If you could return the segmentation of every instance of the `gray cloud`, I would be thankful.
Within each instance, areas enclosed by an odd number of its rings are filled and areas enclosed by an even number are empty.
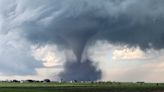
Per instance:
[[[144,1],[142,3],[138,1],[133,0],[131,0],[136,2],[131,4],[127,6],[126,7],[126,11],[123,12],[117,16],[117,18],[112,25],[106,26],[105,27],[105,31],[99,33],[103,36],[101,38],[107,39],[108,40],[114,43],[118,43],[127,44],[130,46],[139,46],[144,50],[150,48],[161,49],[164,47],[163,40],[164,42],[163,36],[164,32],[163,30],[164,28],[162,26],[164,22],[163,17],[163,11],[161,11],[163,8],[163,1],[159,0],[155,1],[142,0]],[[111,21],[111,20],[107,20],[109,21],[108,25]]]
[[[14,28],[21,30],[20,34],[29,41],[30,41],[32,45],[39,44],[57,44],[65,48],[72,49],[76,56],[77,60],[72,62],[67,62],[65,65],[65,71],[59,76],[69,80],[74,78],[78,80],[98,80],[101,76],[101,71],[96,69],[96,66],[93,66],[90,60],[87,59],[87,56],[85,56],[85,51],[90,44],[96,40],[99,39],[107,40],[113,43],[118,44],[126,44],[130,46],[138,46],[144,50],[151,48],[160,49],[164,47],[164,36],[163,26],[162,26],[164,22],[163,17],[164,14],[163,9],[163,0],[155,0],[157,1],[149,0],[103,0],[95,0],[94,2],[90,0],[57,0],[51,1],[47,0],[43,1],[35,0],[37,1],[29,0],[23,1],[19,0],[15,1],[11,1],[11,5],[7,8],[3,8],[6,6],[2,6],[1,15],[5,21],[1,27],[7,32]],[[77,73],[77,76],[72,77],[71,74]],[[88,77],[90,76],[87,74],[94,75],[94,77]],[[87,69],[87,71],[84,69],[79,67],[83,67]],[[83,75],[79,75],[78,72],[82,74]],[[10,28],[6,28],[7,25]],[[5,3],[6,1],[1,3]]]
[[[35,68],[43,67],[42,66],[42,64],[34,59],[31,55],[30,49],[30,45],[24,40],[21,37],[21,40],[17,33],[13,32],[9,32],[8,34],[4,35],[1,34],[0,41],[0,49],[1,47],[0,52],[0,73],[3,75],[34,75],[36,73]]]

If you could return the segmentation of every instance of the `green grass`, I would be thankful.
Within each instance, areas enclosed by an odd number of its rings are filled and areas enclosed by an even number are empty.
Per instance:
[[[139,84],[135,83],[12,83],[0,82],[0,92],[147,92],[163,90],[164,92],[164,84],[160,84],[157,86],[156,84],[150,83]]]

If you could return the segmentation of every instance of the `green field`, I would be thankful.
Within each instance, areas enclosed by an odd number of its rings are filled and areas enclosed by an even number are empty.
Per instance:
[[[54,82],[50,83],[13,83],[1,82],[0,85],[0,92],[164,92],[164,84],[148,83],[141,84],[137,83],[52,83]]]

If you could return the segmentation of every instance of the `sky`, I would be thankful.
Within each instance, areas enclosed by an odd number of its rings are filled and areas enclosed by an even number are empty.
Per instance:
[[[89,0],[0,0],[0,80],[15,79],[21,80],[22,79],[32,79],[41,80],[47,78],[54,80],[58,80],[62,79],[68,81],[72,80],[87,81],[110,81],[133,82],[139,81],[152,82],[164,82],[164,10],[164,0]]]

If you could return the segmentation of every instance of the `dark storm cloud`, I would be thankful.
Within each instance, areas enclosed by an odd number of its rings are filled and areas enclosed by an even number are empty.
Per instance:
[[[163,19],[158,20],[154,21],[148,18],[147,22],[146,22],[143,24],[137,23],[133,24],[129,24],[128,21],[123,21],[124,24],[121,24],[121,25],[122,26],[118,26],[116,25],[120,25],[121,21],[119,19],[118,23],[115,24],[114,25],[115,27],[106,28],[106,31],[100,33],[102,38],[102,39],[106,39],[111,42],[114,43],[122,44],[126,44],[130,46],[138,46],[142,49],[144,50],[152,48],[157,49],[162,49],[164,46],[163,41],[164,43],[164,29],[163,25],[164,23]],[[113,29],[110,29],[111,28]]]
[[[91,62],[85,57],[85,50],[87,50],[88,45],[96,39],[100,39],[107,40],[113,43],[120,44],[126,44],[130,46],[138,46],[145,50],[146,49],[151,48],[160,49],[164,47],[164,31],[163,23],[164,25],[163,16],[164,15],[163,8],[163,4],[164,4],[163,0],[155,0],[157,1],[151,0],[95,0],[94,2],[91,0],[71,0],[37,1],[30,0],[28,1],[20,1],[18,0],[13,13],[9,15],[12,15],[11,19],[16,18],[10,23],[15,25],[15,27],[22,30],[22,35],[34,44],[56,44],[61,45],[65,48],[72,49],[76,56],[77,60],[72,62],[66,62],[65,67],[65,71],[59,76],[69,80],[75,79],[80,80],[98,80],[101,76],[101,71],[97,70],[95,65],[94,67]],[[77,74],[72,77],[75,72]]]
[[[113,43],[126,44],[130,46],[138,46],[142,48],[142,49],[153,48],[159,49],[163,48],[164,36],[163,37],[164,32],[162,26],[164,22],[162,17],[160,17],[160,10],[162,6],[163,1],[159,0],[155,2],[156,1],[149,1],[145,0],[141,2],[133,0],[131,2],[130,0],[122,1],[118,0],[114,1],[110,0],[110,1],[105,0],[103,1],[96,0],[95,3],[88,1],[75,1],[71,0],[67,5],[67,9],[60,14],[59,17],[52,19],[49,25],[41,27],[40,25],[33,25],[36,23],[30,22],[24,25],[26,31],[26,36],[30,41],[46,42],[59,43],[67,46],[73,50],[77,58],[76,62],[67,62],[65,66],[65,72],[61,73],[60,77],[70,80],[74,79],[81,80],[96,80],[101,77],[101,71],[97,71],[96,67],[92,66],[92,65],[88,59],[83,59],[87,61],[82,61],[83,53],[86,48],[86,44],[89,44],[93,37],[102,39],[107,40]],[[89,77],[89,75],[94,75],[93,77]],[[62,9],[64,7],[64,6],[60,8]],[[125,8],[122,10],[120,9]],[[66,1],[61,1],[64,2]]]
[[[158,49],[162,49],[164,46],[163,41],[164,43],[164,35],[163,37],[164,31],[164,26],[163,28],[164,22],[163,11],[160,11],[164,8],[163,6],[164,2],[161,0],[153,1],[143,0],[143,3],[137,2],[128,6],[127,7],[127,11],[122,14],[120,14],[114,24],[110,27],[105,28],[106,31],[101,33],[103,38],[107,39],[112,42],[115,43],[120,43],[127,44],[130,46],[138,46],[143,50],[151,48]]]

